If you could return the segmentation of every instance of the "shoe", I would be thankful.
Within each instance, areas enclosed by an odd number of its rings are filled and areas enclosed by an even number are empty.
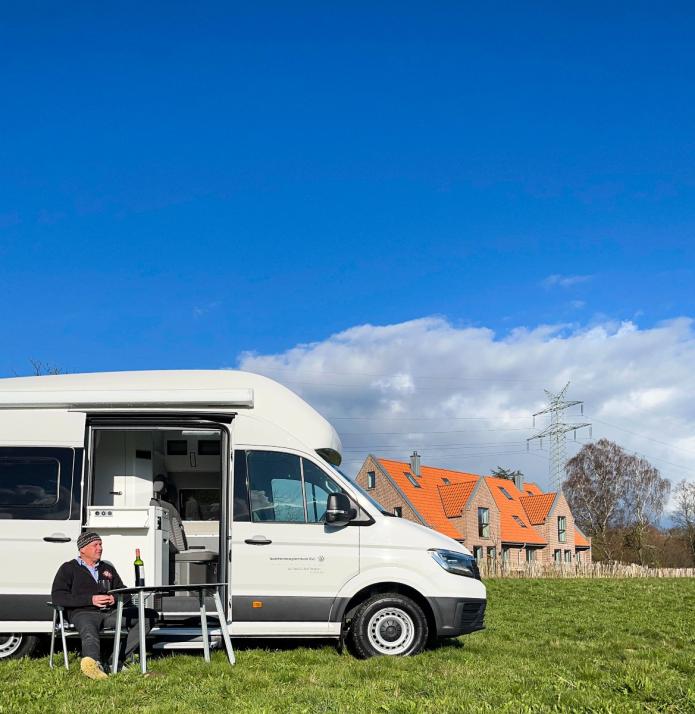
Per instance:
[[[80,666],[82,673],[91,679],[98,680],[108,679],[108,675],[104,671],[100,663],[90,657],[85,657],[81,659]]]

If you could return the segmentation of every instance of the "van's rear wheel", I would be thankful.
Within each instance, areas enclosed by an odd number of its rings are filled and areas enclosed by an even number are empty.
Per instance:
[[[428,636],[428,627],[426,618],[420,607],[408,597],[393,593],[374,595],[362,604],[355,614],[350,632],[351,643],[356,655],[362,658],[384,655],[389,656],[408,656],[417,654],[424,649]]]
[[[30,635],[19,633],[0,633],[0,660],[28,656],[34,651],[38,643],[38,637],[34,635]]]

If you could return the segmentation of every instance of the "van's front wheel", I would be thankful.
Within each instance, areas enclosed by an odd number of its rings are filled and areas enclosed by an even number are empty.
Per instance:
[[[35,649],[38,643],[38,636],[19,633],[0,633],[0,661],[4,659],[19,658],[30,655]]]
[[[384,655],[389,656],[407,656],[417,654],[423,650],[427,641],[428,629],[426,617],[419,606],[409,598],[395,593],[374,595],[362,604],[355,614],[350,632],[351,643],[356,655],[362,658]]]

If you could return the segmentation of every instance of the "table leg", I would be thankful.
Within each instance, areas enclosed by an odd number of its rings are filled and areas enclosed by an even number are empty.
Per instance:
[[[117,606],[115,627],[114,640],[114,646],[111,671],[115,674],[118,670],[118,662],[120,651],[120,647],[122,623],[123,601],[123,595],[117,595]]]
[[[201,632],[203,641],[204,653],[205,662],[210,662],[210,645],[208,633],[207,618],[205,603],[205,594],[202,588],[199,592],[200,613],[201,623]]]
[[[52,634],[50,644],[49,666],[52,670],[54,666],[53,658],[54,658],[55,641],[57,626],[57,618],[58,612],[54,607],[53,613],[52,630]]]
[[[226,617],[224,614],[218,589],[215,588],[213,596],[217,613],[219,618],[220,626],[228,658],[231,665],[235,664],[235,657],[230,638]]]
[[[145,621],[145,592],[140,592],[138,596],[139,620],[139,637],[140,653],[141,673],[145,675],[147,671],[146,654],[146,644]]]
[[[61,638],[63,650],[64,664],[66,670],[69,669],[67,649],[66,638],[65,632],[66,622],[62,610],[59,614],[59,618],[61,630]]]

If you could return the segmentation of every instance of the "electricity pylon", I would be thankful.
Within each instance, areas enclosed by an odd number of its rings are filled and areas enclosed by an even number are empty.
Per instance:
[[[550,414],[550,422],[548,426],[533,436],[527,439],[527,450],[532,440],[538,439],[542,449],[543,439],[547,438],[550,443],[549,456],[549,474],[551,486],[556,490],[560,491],[564,477],[564,472],[566,460],[566,434],[573,430],[575,441],[577,430],[589,426],[591,438],[591,423],[564,423],[561,419],[562,412],[570,407],[579,405],[583,417],[583,402],[575,400],[569,401],[564,398],[569,385],[569,381],[560,392],[555,394],[548,390],[544,390],[548,398],[548,406],[542,410],[533,414],[533,424],[535,428],[535,417],[545,414]]]

